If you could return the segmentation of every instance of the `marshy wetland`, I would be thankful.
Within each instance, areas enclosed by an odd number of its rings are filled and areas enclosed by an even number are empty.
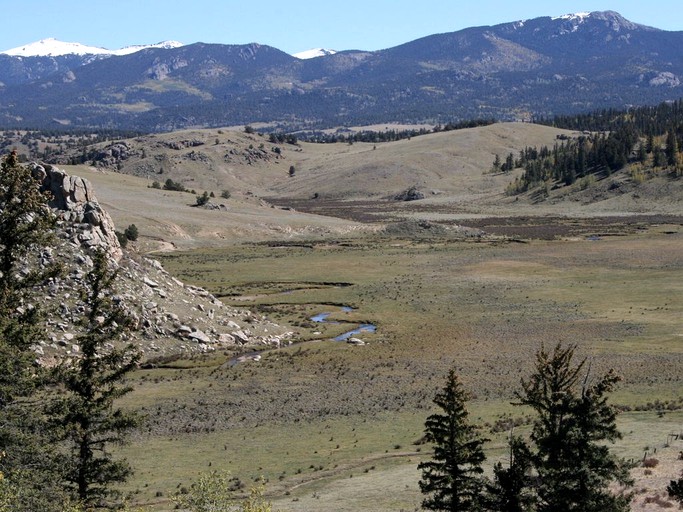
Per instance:
[[[413,510],[420,505],[417,465],[423,455],[421,440],[424,420],[431,410],[431,399],[449,368],[455,366],[473,397],[470,410],[492,440],[488,446],[492,461],[503,455],[508,426],[526,429],[528,412],[510,404],[521,379],[529,374],[536,350],[558,342],[576,344],[596,375],[613,366],[624,379],[612,399],[625,410],[619,417],[624,436],[616,450],[635,459],[658,446],[662,454],[669,433],[680,432],[683,421],[683,278],[683,224],[680,217],[642,218],[631,217],[574,221],[558,226],[555,236],[547,236],[553,222],[545,224],[541,235],[529,236],[531,222],[518,222],[525,232],[502,236],[470,238],[369,236],[288,244],[246,244],[171,253],[160,258],[166,268],[182,280],[207,288],[228,304],[245,306],[294,329],[293,346],[264,351],[260,360],[237,365],[224,364],[235,354],[225,352],[139,371],[134,377],[135,392],[126,400],[149,416],[146,428],[124,452],[137,470],[131,489],[142,502],[155,503],[163,511],[168,495],[191,483],[202,472],[226,468],[245,486],[262,475],[267,479],[268,496],[281,510]],[[376,325],[377,331],[360,333],[364,347],[331,341],[353,324]],[[326,322],[315,322],[312,316],[330,312]]]

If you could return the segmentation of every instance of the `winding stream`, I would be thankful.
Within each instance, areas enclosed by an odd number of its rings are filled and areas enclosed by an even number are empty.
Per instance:
[[[361,333],[371,333],[376,332],[376,326],[373,324],[366,323],[360,324],[355,328],[345,332],[333,338],[334,341],[348,341],[353,337]],[[255,351],[242,354],[231,359],[223,365],[231,367],[247,361],[259,361],[264,353],[272,352],[269,350],[264,350],[262,351]],[[341,324],[344,323],[352,324],[352,322],[329,321],[328,318],[334,312],[322,312],[310,317],[310,320],[317,323]],[[340,307],[340,312],[351,312],[355,310],[351,307],[345,306]],[[309,341],[302,343],[311,343]]]
[[[361,324],[356,328],[346,332],[333,338],[336,341],[346,341],[358,334],[365,332],[375,332],[377,327],[373,324]],[[332,321],[328,321],[327,318],[333,313],[329,312],[324,312],[313,316],[309,319],[314,322],[321,323],[339,324],[342,322]],[[346,306],[341,307],[341,312],[349,312],[353,311],[353,308]]]

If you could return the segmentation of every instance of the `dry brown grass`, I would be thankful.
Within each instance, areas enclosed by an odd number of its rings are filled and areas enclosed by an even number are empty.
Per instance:
[[[531,194],[508,198],[503,191],[519,170],[508,175],[487,173],[496,155],[516,154],[526,146],[552,145],[561,130],[523,123],[502,123],[484,127],[433,134],[400,141],[380,144],[328,144],[272,145],[265,136],[227,130],[193,130],[128,139],[132,157],[121,162],[121,173],[138,176],[139,180],[112,172],[93,172],[83,167],[67,168],[72,174],[81,174],[93,181],[98,195],[120,227],[135,222],[141,229],[143,248],[184,248],[224,245],[257,240],[293,240],[339,238],[382,228],[383,222],[414,218],[450,224],[490,217],[529,217],[537,220],[545,217],[578,219],[619,215],[683,214],[683,182],[659,177],[621,195],[607,192],[611,181],[628,182],[627,171],[586,190],[562,189],[552,191],[548,200],[538,203]],[[201,194],[204,190],[215,193],[215,203],[225,203],[227,211],[210,211],[194,208],[195,195],[148,189],[154,179],[162,184],[168,177]],[[414,185],[427,195],[424,200],[403,203],[385,199]],[[167,146],[197,140],[201,145],[172,150]],[[276,203],[321,215],[312,215],[272,206]],[[226,201],[219,196],[226,188],[233,196]],[[296,166],[295,178],[288,177],[289,165]],[[246,160],[253,151],[264,156]],[[334,216],[353,220],[348,223]],[[280,156],[272,151],[278,146]]]

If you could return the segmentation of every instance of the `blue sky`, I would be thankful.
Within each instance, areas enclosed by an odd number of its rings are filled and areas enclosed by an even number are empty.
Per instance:
[[[338,50],[351,49],[375,50],[390,47],[435,33],[449,32],[472,26],[490,25],[522,19],[586,11],[615,10],[631,21],[667,30],[683,30],[683,11],[680,7],[680,0],[620,1],[538,1],[466,0],[328,0],[306,1],[284,0],[26,0],[2,0],[2,4],[14,3],[14,7],[3,9],[3,20],[0,32],[0,51],[9,49],[49,37],[65,41],[114,49],[133,44],[150,44],[165,40],[176,40],[187,44],[195,42],[234,44],[256,42],[273,46],[289,53],[320,47]]]

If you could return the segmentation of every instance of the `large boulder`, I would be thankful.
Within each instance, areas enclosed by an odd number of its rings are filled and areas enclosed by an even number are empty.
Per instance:
[[[424,199],[425,195],[414,186],[406,190],[399,193],[394,196],[394,199],[398,201],[414,201]]]

